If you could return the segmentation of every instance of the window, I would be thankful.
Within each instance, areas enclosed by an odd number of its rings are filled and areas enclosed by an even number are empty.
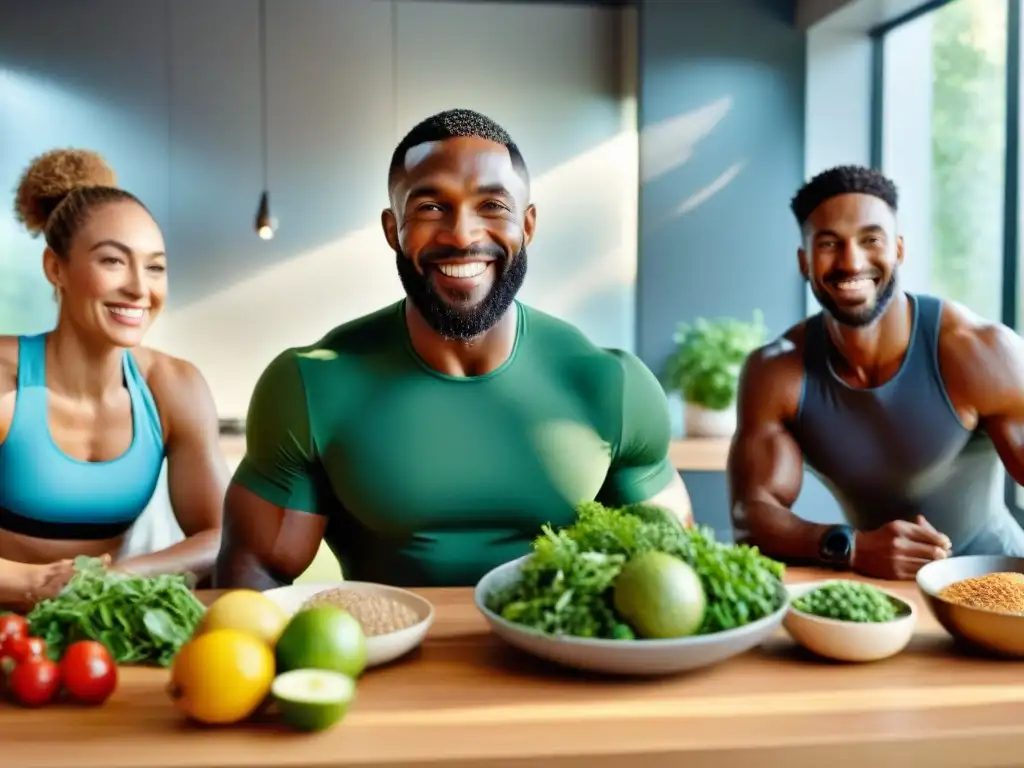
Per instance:
[[[874,32],[875,68],[872,156],[874,161],[901,187],[901,224],[906,242],[905,266],[901,271],[905,288],[959,301],[984,317],[1024,330],[1024,197],[1020,192],[1024,174],[1022,108],[1022,39],[1024,35],[1023,0],[933,0]],[[1024,489],[1008,479],[1006,501],[1024,523]]]
[[[998,321],[1003,318],[1004,205],[1007,167],[1007,53],[1009,6],[1008,0],[953,0],[913,18],[886,32],[878,44],[882,46],[880,164],[901,190],[901,222],[907,251],[902,276],[906,288],[958,301],[984,317]]]

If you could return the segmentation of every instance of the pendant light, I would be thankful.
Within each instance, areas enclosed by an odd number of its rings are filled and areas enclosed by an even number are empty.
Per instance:
[[[259,60],[260,82],[262,171],[263,188],[255,221],[255,228],[259,237],[264,240],[269,240],[273,238],[276,225],[270,214],[268,174],[268,131],[267,108],[267,78],[266,69],[267,65],[266,44],[266,0],[259,0]]]

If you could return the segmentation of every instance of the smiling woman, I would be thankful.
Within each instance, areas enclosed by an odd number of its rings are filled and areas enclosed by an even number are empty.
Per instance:
[[[51,332],[31,336],[0,337],[0,540],[0,606],[25,607],[60,590],[70,576],[75,555],[106,556],[117,568],[142,574],[190,571],[202,576],[210,569],[219,544],[220,512],[228,470],[219,449],[216,413],[205,381],[191,364],[138,346],[165,302],[167,262],[162,234],[146,207],[132,194],[117,187],[115,175],[98,154],[77,150],[54,150],[34,160],[19,183],[14,211],[30,233],[46,237],[42,266],[58,300],[58,322]],[[171,501],[186,540],[166,550],[119,561],[118,555],[125,535],[150,501],[166,457]]]

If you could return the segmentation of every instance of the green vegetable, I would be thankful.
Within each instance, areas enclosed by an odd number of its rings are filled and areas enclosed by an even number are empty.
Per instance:
[[[901,613],[898,605],[884,592],[868,584],[851,580],[841,580],[824,585],[810,592],[793,602],[793,607],[802,612],[826,618],[856,622],[885,622],[894,620]]]
[[[698,634],[707,634],[741,626],[774,612],[781,604],[779,585],[785,566],[762,555],[756,548],[715,542],[713,531],[707,528],[684,529],[673,516],[658,508],[640,504],[616,509],[593,502],[579,504],[575,524],[556,531],[547,525],[533,544],[533,557],[524,564],[519,582],[488,597],[487,606],[507,620],[550,634],[613,639],[632,639],[637,633],[612,608],[612,587],[623,565],[638,554],[658,550],[680,558],[695,569],[707,594],[707,608]]]
[[[41,637],[46,641],[48,653],[53,660],[59,660],[68,645],[79,640],[88,639],[102,642],[117,664],[152,664],[167,667],[180,648],[192,635],[205,610],[192,591],[184,575],[164,575],[148,578],[107,571],[99,559],[80,557],[75,560],[76,573],[58,596],[37,604],[27,617],[32,635]]]

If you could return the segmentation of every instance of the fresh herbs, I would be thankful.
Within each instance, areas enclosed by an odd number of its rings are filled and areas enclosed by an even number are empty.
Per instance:
[[[781,606],[780,583],[785,566],[764,556],[755,548],[716,542],[712,531],[706,528],[684,529],[671,514],[653,506],[635,505],[617,509],[608,508],[596,502],[585,502],[578,507],[576,523],[557,531],[547,526],[533,544],[533,555],[525,564],[517,583],[490,596],[488,607],[508,620],[551,634],[617,639],[633,639],[633,630],[616,615],[611,602],[611,589],[625,561],[647,551],[662,551],[680,558],[692,566],[699,575],[707,595],[708,604],[700,634],[708,634],[741,626],[770,614]]]
[[[58,597],[39,603],[27,616],[32,635],[42,637],[46,642],[49,655],[55,660],[61,657],[65,648],[75,641],[89,639],[102,642],[118,664],[153,664],[166,667],[179,649],[192,635],[204,612],[204,607],[192,592],[186,577],[179,575],[164,575],[148,578],[107,571],[99,559],[80,557],[75,560],[76,573]]]

